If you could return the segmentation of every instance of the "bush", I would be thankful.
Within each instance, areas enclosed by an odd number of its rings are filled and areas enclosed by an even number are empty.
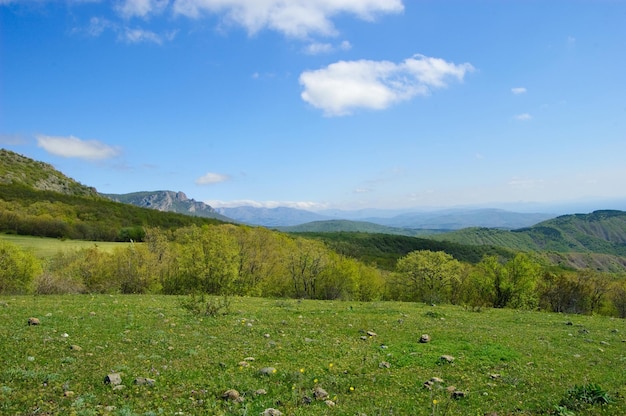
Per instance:
[[[65,294],[78,294],[87,292],[85,286],[78,280],[46,272],[37,277],[34,282],[34,290],[36,294],[42,295]]]
[[[225,315],[229,313],[230,309],[230,298],[227,294],[221,297],[209,297],[203,293],[199,295],[192,293],[181,301],[179,306],[195,315],[215,317],[219,315]]]
[[[560,405],[570,410],[578,410],[583,409],[590,405],[600,404],[601,405],[611,403],[611,399],[607,392],[598,385],[593,383],[579,386],[577,385],[567,391],[566,396],[561,400]]]
[[[41,272],[41,265],[38,259],[32,254],[21,249],[15,245],[4,241],[0,241],[0,294],[23,294],[31,292],[33,279],[37,275]]]

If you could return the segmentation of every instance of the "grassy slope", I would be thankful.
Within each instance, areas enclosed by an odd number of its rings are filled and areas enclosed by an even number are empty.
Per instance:
[[[548,414],[572,386],[596,382],[617,400],[609,406],[590,408],[578,414],[626,415],[626,374],[624,370],[626,321],[599,317],[573,316],[491,309],[477,314],[453,306],[433,307],[409,303],[326,302],[235,298],[230,315],[214,318],[191,316],[177,306],[177,298],[157,296],[53,296],[0,298],[0,360],[0,414],[100,414],[123,415],[165,414],[258,415],[267,407],[277,408],[287,415],[356,414],[426,415],[433,413],[451,415],[479,415],[492,412],[503,415]],[[303,405],[302,399],[317,385],[327,390],[336,405],[332,410],[322,400]],[[116,392],[102,381],[110,371],[121,371],[124,389]],[[235,388],[246,397],[241,405],[219,399],[224,390]],[[469,394],[465,399],[452,400],[444,389],[451,385]],[[430,392],[423,383],[436,375],[445,381]],[[133,385],[134,378],[147,377],[157,380],[153,387]],[[443,354],[455,356],[454,364],[441,364],[439,358]],[[273,366],[277,371],[269,376],[261,376],[258,369]],[[417,343],[421,333],[429,333],[433,340],[427,344]],[[29,316],[40,317],[41,326],[26,326]],[[238,365],[247,357],[254,357],[248,368]],[[253,395],[256,389],[266,389],[267,395]],[[373,331],[378,335],[368,338],[363,331]],[[79,345],[82,350],[70,350],[70,345]],[[379,366],[388,361],[390,369]],[[74,392],[64,397],[64,389]]]
[[[0,234],[0,239],[14,244],[28,251],[32,251],[38,258],[48,258],[61,251],[70,251],[83,249],[97,246],[98,248],[107,252],[111,252],[116,248],[125,246],[131,243],[117,242],[99,242],[76,240],[61,240],[57,239],[27,236],[23,236]]]

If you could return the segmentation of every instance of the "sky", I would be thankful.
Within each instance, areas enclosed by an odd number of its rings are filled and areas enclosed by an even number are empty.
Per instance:
[[[104,193],[173,190],[216,207],[244,205],[298,207],[308,209],[389,209],[550,204],[572,201],[626,201],[626,0],[145,0],[0,0],[0,146],[54,166],[61,172]]]

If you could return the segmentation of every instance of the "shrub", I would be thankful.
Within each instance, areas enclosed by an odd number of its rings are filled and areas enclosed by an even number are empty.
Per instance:
[[[4,241],[0,241],[0,294],[20,294],[29,293],[32,288],[32,282],[35,276],[41,272],[41,265],[36,257],[32,254],[21,249],[15,245]]]
[[[577,385],[567,391],[566,396],[561,400],[560,405],[572,410],[578,410],[587,406],[590,405],[600,404],[601,405],[610,403],[612,401],[607,392],[598,385],[593,383],[579,386]]]

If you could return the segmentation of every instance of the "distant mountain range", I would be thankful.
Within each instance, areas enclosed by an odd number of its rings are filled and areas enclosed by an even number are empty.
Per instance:
[[[542,213],[519,213],[496,209],[452,209],[429,212],[406,212],[386,217],[382,216],[366,216],[363,211],[325,211],[328,213],[319,213],[298,209],[282,207],[276,208],[260,208],[249,206],[244,206],[233,208],[216,208],[216,212],[240,222],[274,228],[290,227],[284,231],[323,231],[329,229],[333,231],[363,231],[372,232],[372,224],[394,229],[393,234],[416,235],[415,230],[431,230],[435,232],[443,230],[455,230],[471,227],[483,227],[507,229],[513,229],[532,226],[537,223],[554,217],[554,214]],[[403,231],[399,229],[407,229],[412,231]],[[385,211],[378,211],[380,215]]]

